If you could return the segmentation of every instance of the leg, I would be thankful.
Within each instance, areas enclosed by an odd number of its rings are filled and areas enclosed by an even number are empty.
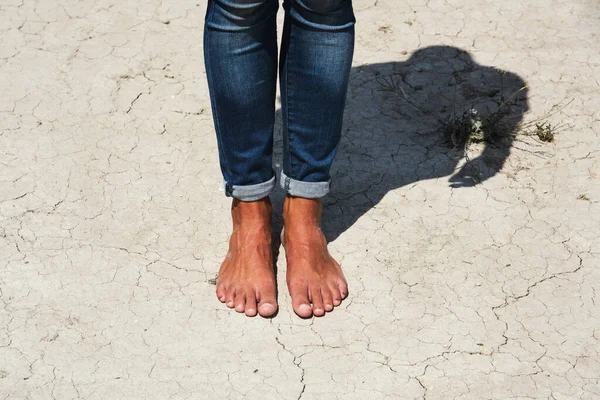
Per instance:
[[[279,0],[209,0],[204,31],[204,55],[215,128],[217,134],[220,164],[225,184],[226,194],[244,201],[258,200],[268,195],[275,185],[275,180],[272,165],[272,149],[274,122],[277,66],[276,15]]]
[[[206,18],[204,37],[205,62],[219,152],[219,159],[227,196],[234,197],[232,207],[233,231],[230,241],[228,253],[220,269],[217,285],[217,297],[229,307],[252,317],[258,313],[264,316],[274,315],[277,308],[275,283],[271,251],[271,206],[268,195],[275,185],[275,179],[272,167],[272,150],[277,62],[276,25],[277,0],[209,0]]]
[[[328,193],[330,182],[329,171],[340,141],[345,100],[354,46],[354,18],[351,0],[285,0],[284,5],[286,12],[280,63],[280,72],[284,126],[284,143],[283,166],[280,184],[288,192],[284,205],[284,241],[288,263],[287,280],[295,312],[304,318],[313,315],[320,316],[334,308],[347,294],[347,285],[339,264],[329,255],[320,224],[322,206],[320,199]]]

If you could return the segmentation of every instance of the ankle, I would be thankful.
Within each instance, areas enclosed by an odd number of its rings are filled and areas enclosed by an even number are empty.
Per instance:
[[[268,196],[257,201],[247,202],[234,198],[231,207],[231,211],[234,227],[244,225],[248,225],[271,229],[272,209],[270,198]]]
[[[291,196],[287,195],[284,201],[283,208],[283,217],[285,226],[291,228],[295,226],[314,226],[319,227],[320,225],[322,210],[322,204],[321,199],[310,199]]]

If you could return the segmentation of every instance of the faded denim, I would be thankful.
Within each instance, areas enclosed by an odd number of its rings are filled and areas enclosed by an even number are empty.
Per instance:
[[[281,52],[278,64],[276,15],[279,7],[278,0],[209,0],[205,23],[204,40],[205,61],[215,128],[217,135],[220,165],[225,185],[226,195],[245,201],[257,200],[268,195],[275,187],[275,173],[272,166],[276,87],[278,66],[281,92],[283,127],[283,154],[280,184],[290,195],[309,198],[323,197],[328,193],[330,185],[330,169],[340,141],[344,107],[354,47],[354,28],[355,20],[351,0],[286,0],[283,5],[285,12]]]

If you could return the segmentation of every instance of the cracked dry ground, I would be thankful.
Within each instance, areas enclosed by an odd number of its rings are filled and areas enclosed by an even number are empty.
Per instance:
[[[0,15],[0,399],[418,399],[600,399],[600,143],[598,133],[600,114],[600,7],[596,1],[522,1],[356,0],[357,42],[342,144],[334,170],[334,188],[327,202],[325,227],[333,254],[341,261],[350,285],[350,298],[325,318],[302,321],[293,314],[284,282],[285,256],[278,255],[281,312],[275,319],[248,319],[225,308],[215,299],[213,281],[227,247],[229,201],[223,196],[202,57],[202,25],[206,1],[1,0]],[[483,175],[482,184],[471,185],[463,162],[440,141],[440,131],[430,113],[447,116],[453,108],[516,90],[525,83],[519,102],[526,122],[545,115],[556,104],[567,104],[549,119],[570,125],[551,144],[540,143],[535,137],[517,136],[510,150],[474,148],[471,156]],[[394,77],[421,114],[399,96],[380,91],[380,77]],[[499,69],[506,71],[506,82],[498,83]],[[479,157],[488,150],[501,159]]]

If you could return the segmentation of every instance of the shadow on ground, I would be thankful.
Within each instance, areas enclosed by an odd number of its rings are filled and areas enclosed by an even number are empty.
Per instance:
[[[345,117],[345,130],[332,171],[332,190],[324,200],[323,229],[329,241],[333,241],[380,201],[388,192],[423,180],[448,177],[448,185],[457,188],[468,187],[488,179],[500,171],[509,155],[515,134],[523,115],[529,109],[525,81],[516,74],[477,64],[468,52],[457,48],[445,46],[432,46],[417,51],[406,61],[364,65],[353,68],[349,87]],[[457,171],[463,151],[454,151],[443,134],[443,121],[448,121],[471,109],[476,109],[482,117],[495,110],[498,119],[484,129],[491,140],[485,143],[480,155]],[[284,194],[278,190],[272,197],[276,210],[280,210]],[[281,214],[275,216],[275,244],[278,249],[278,233],[281,229]],[[392,92],[383,89],[392,79],[399,90]],[[275,149],[281,149],[281,128],[275,138]],[[498,104],[503,99],[511,100],[498,110]]]

